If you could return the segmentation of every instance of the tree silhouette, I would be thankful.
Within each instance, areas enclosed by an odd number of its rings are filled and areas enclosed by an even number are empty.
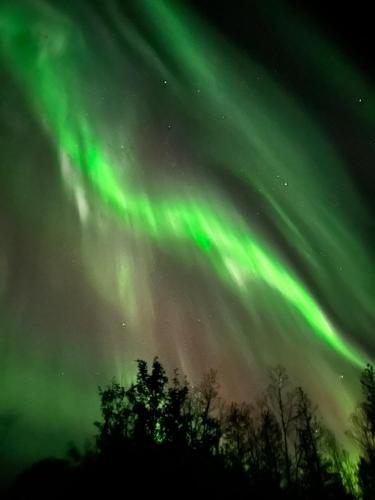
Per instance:
[[[165,437],[167,441],[175,446],[186,446],[188,443],[188,435],[189,423],[191,419],[188,402],[189,392],[189,388],[186,379],[181,381],[178,370],[175,369],[172,384],[168,387],[166,400],[167,402],[164,413],[164,421]]]
[[[143,360],[138,360],[135,381],[128,386],[123,386],[114,379],[104,388],[99,388],[101,419],[95,423],[97,431],[94,443],[82,452],[71,446],[67,460],[50,459],[39,462],[19,477],[11,492],[11,498],[97,498],[120,497],[133,492],[140,497],[161,495],[165,498],[176,498],[182,490],[184,496],[205,496],[210,498],[297,499],[352,499],[357,491],[355,469],[345,453],[337,444],[333,436],[324,426],[314,406],[302,388],[294,388],[283,367],[278,366],[270,371],[270,382],[265,393],[255,404],[233,402],[228,404],[220,398],[216,371],[210,369],[198,384],[191,386],[176,369],[170,380],[157,357],[150,366]],[[374,423],[375,379],[372,367],[367,366],[361,378],[363,400],[353,421],[357,441],[361,444],[363,454],[359,469],[359,480],[365,500],[373,498]]]
[[[217,454],[219,450],[219,445],[222,432],[218,416],[214,414],[219,408],[220,401],[219,396],[219,385],[217,381],[217,375],[216,371],[211,369],[204,375],[202,380],[194,389],[192,400],[191,412],[192,420],[191,431],[192,443],[195,447],[213,454]]]
[[[352,416],[352,427],[351,434],[360,447],[362,455],[360,459],[359,466],[358,477],[364,500],[375,498],[375,372],[372,365],[367,364],[362,373],[360,379],[362,395],[362,400],[357,408],[356,412]]]
[[[280,426],[282,437],[283,463],[285,474],[286,487],[291,484],[291,470],[292,464],[290,454],[290,449],[289,438],[293,428],[293,424],[296,417],[297,411],[296,403],[297,397],[296,389],[292,388],[291,383],[284,367],[279,365],[269,371],[269,376],[270,382],[267,391],[270,402]]]
[[[260,412],[258,436],[260,456],[260,469],[258,473],[261,479],[261,485],[263,490],[275,493],[281,483],[282,475],[283,455],[285,458],[285,449],[283,446],[283,435],[279,424],[276,417],[267,404],[264,404]]]
[[[252,458],[248,451],[252,449],[255,442],[254,436],[255,432],[255,427],[252,414],[254,409],[249,405],[244,403],[240,404],[232,402],[226,409],[223,422],[223,438],[222,449],[226,456],[227,461],[233,467],[239,468],[248,466]]]

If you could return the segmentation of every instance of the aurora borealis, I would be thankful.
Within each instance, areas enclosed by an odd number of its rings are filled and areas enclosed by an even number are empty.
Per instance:
[[[97,414],[96,386],[114,375],[124,378],[132,376],[135,358],[159,355],[170,367],[179,366],[193,380],[212,366],[219,371],[225,397],[244,400],[263,388],[267,367],[279,362],[311,394],[329,423],[341,433],[355,404],[358,370],[373,357],[374,293],[372,206],[357,184],[353,167],[335,139],[306,103],[257,60],[200,18],[186,2],[146,1],[123,3],[22,1],[0,3],[0,36],[3,89],[0,182],[2,205],[0,216],[0,303],[1,315],[0,374],[4,382],[0,402],[3,412],[4,441],[11,461],[64,451],[66,442],[86,432]],[[309,80],[320,83],[326,96],[373,144],[374,100],[371,85],[351,61],[317,31],[289,30],[295,14],[285,6],[285,16],[266,19],[296,51]],[[334,62],[331,68],[322,63],[324,57]]]

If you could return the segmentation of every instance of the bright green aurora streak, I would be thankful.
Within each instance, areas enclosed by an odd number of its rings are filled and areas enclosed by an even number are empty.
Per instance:
[[[187,245],[200,251],[209,262],[221,280],[241,298],[245,306],[252,301],[249,290],[255,280],[260,280],[276,291],[298,311],[316,335],[354,365],[362,366],[367,358],[346,341],[309,290],[276,252],[269,249],[242,218],[216,196],[210,202],[198,191],[185,197],[168,194],[151,197],[140,189],[131,173],[141,167],[130,155],[121,168],[100,136],[100,125],[94,122],[82,89],[85,69],[95,62],[83,36],[72,22],[52,11],[21,7],[16,3],[10,3],[8,7],[2,7],[0,31],[3,54],[21,87],[27,95],[42,124],[47,127],[57,144],[66,163],[82,171],[92,188],[106,205],[112,209],[128,228],[146,235],[157,243],[176,250],[182,257]],[[260,158],[279,167],[281,163],[273,149],[262,140],[262,130],[270,125],[262,115],[256,121],[257,109],[251,118],[239,89],[234,99],[228,82],[234,71],[208,42],[204,45],[206,53],[199,49],[199,40],[205,40],[198,28],[194,24],[195,39],[191,36],[193,20],[179,15],[172,3],[158,2],[139,3],[155,27],[164,26],[165,47],[169,47],[182,75],[193,86],[208,89],[205,106],[210,109],[219,108],[232,127],[240,133],[241,141],[251,143]],[[264,196],[302,247],[307,245],[304,235],[291,224],[282,205],[267,187],[268,178],[259,176],[258,181]],[[283,142],[283,132],[275,128],[271,130],[275,141]],[[298,162],[298,146],[294,145],[295,153],[291,157],[290,169],[294,168],[293,162]],[[242,175],[245,182],[250,182],[247,178],[251,173]],[[163,84],[171,85],[173,76]],[[284,140],[284,149],[291,147]],[[221,89],[216,82],[223,82]]]

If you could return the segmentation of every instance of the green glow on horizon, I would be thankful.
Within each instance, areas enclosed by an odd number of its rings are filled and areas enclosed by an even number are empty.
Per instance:
[[[151,197],[127,175],[137,170],[138,164],[129,158],[120,168],[100,134],[100,125],[92,121],[84,94],[81,88],[85,68],[95,57],[87,48],[79,31],[62,16],[53,18],[55,23],[46,24],[32,9],[23,11],[17,6],[11,5],[1,10],[0,35],[6,59],[35,111],[71,164],[81,170],[102,202],[112,209],[130,230],[141,232],[157,243],[176,250],[177,254],[183,255],[184,246],[201,253],[210,263],[219,278],[247,304],[251,299],[248,293],[254,279],[261,281],[277,292],[299,312],[314,333],[338,353],[355,365],[362,367],[366,361],[365,357],[345,340],[329,319],[313,296],[273,248],[269,249],[242,218],[229,206],[214,196],[208,198],[198,189],[193,194],[178,196],[164,193]],[[164,2],[154,2],[146,7],[157,25],[167,25],[166,38],[173,50],[188,79],[201,82],[209,91],[208,106],[211,110],[220,103],[222,112],[240,134],[240,142],[254,145],[260,159],[283,168],[276,149],[272,150],[262,139],[262,133],[270,124],[269,120],[261,116],[249,119],[247,107],[241,108],[240,100],[231,99],[225,86],[227,74],[224,69],[211,67],[196,49],[193,38],[175,11]],[[304,155],[297,145],[288,144],[284,139],[283,132],[274,127],[271,132],[276,144],[283,144],[285,150],[293,149],[288,166],[292,171]],[[258,183],[273,209],[287,222],[285,202],[274,200],[267,185],[269,173],[265,173]],[[308,247],[301,230],[291,226],[291,234],[301,239],[303,246]],[[216,87],[221,78],[225,82],[222,91]],[[47,34],[51,38],[47,45],[40,34]],[[215,53],[215,62],[221,54]]]

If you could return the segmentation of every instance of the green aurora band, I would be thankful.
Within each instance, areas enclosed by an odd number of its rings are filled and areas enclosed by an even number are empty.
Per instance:
[[[111,161],[91,127],[85,109],[75,108],[77,91],[68,76],[75,74],[74,57],[65,46],[68,37],[73,35],[62,22],[57,35],[47,24],[43,25],[45,36],[52,37],[58,54],[54,54],[49,46],[43,54],[35,39],[29,38],[23,47],[16,38],[28,32],[29,14],[15,9],[2,14],[2,35],[7,54],[18,79],[25,85],[34,107],[45,121],[59,145],[77,168],[82,169],[103,201],[111,206],[126,223],[142,230],[151,237],[166,243],[184,240],[196,245],[205,253],[218,274],[227,285],[235,288],[246,303],[249,283],[253,278],[263,280],[267,285],[276,290],[299,311],[311,327],[313,332],[353,363],[363,367],[366,358],[345,342],[309,292],[287,266],[268,251],[245,225],[230,218],[219,207],[211,208],[200,195],[182,202],[172,198],[165,201],[151,200],[144,194],[121,182]],[[177,59],[181,61],[188,74],[198,74],[203,84],[212,87],[217,80],[221,81],[221,74],[216,74],[194,48],[194,44],[179,17],[161,2],[148,3],[145,11],[154,15],[155,24],[168,26],[167,36],[172,36]],[[246,135],[252,133],[254,126],[243,111],[224,96],[213,93],[213,101],[222,101],[224,113],[233,111]],[[80,41],[85,50],[83,42],[76,33],[74,39]],[[75,110],[74,118],[69,111],[73,106]],[[82,56],[90,57],[88,52]]]
[[[104,220],[118,219],[126,232],[146,239],[189,267],[194,259],[200,269],[208,262],[218,282],[238,298],[251,316],[271,298],[275,306],[274,314],[293,319],[304,335],[307,330],[345,361],[362,368],[368,358],[359,345],[345,336],[345,326],[353,320],[365,332],[373,317],[372,284],[367,272],[370,261],[354,223],[364,215],[359,199],[343,170],[338,154],[311,119],[306,116],[300,103],[274,82],[266,70],[235,49],[175,1],[139,1],[134,9],[147,26],[146,36],[119,11],[115,2],[109,2],[105,12],[120,36],[120,44],[102,27],[99,49],[90,38],[90,29],[97,24],[81,27],[76,19],[90,12],[88,7],[82,7],[77,16],[72,5],[58,11],[45,1],[5,2],[0,8],[0,42],[3,59],[39,120],[58,149],[64,183],[74,194],[83,227],[89,226],[92,214],[87,199],[104,210]],[[259,223],[254,211],[246,216],[240,214],[237,202],[225,198],[222,189],[197,175],[192,175],[187,183],[168,176],[161,167],[156,179],[146,179],[150,168],[157,172],[160,161],[137,145],[140,116],[148,107],[134,91],[137,79],[132,75],[134,60],[139,65],[137,78],[150,74],[158,87],[163,107],[176,110],[170,114],[172,123],[175,115],[188,116],[183,137],[193,150],[191,162],[214,166],[218,174],[228,172],[257,199],[262,198],[268,216],[284,240],[289,243],[301,266],[293,270],[294,258],[272,238],[272,230]],[[124,115],[116,122],[116,96],[106,110],[97,101],[98,89],[111,85],[111,78],[123,85],[126,103]],[[120,263],[118,269],[119,288],[128,287],[125,295],[131,293],[132,277]],[[333,191],[339,177],[341,192],[352,212],[337,204]],[[353,301],[353,310],[337,314],[339,303]],[[337,283],[337,295],[331,298],[332,282]],[[359,284],[353,299],[352,283]],[[328,299],[331,305],[330,311],[323,307]],[[319,254],[321,248],[325,249],[325,259]],[[307,275],[299,271],[301,267],[308,269]],[[144,93],[153,92],[151,83]]]

